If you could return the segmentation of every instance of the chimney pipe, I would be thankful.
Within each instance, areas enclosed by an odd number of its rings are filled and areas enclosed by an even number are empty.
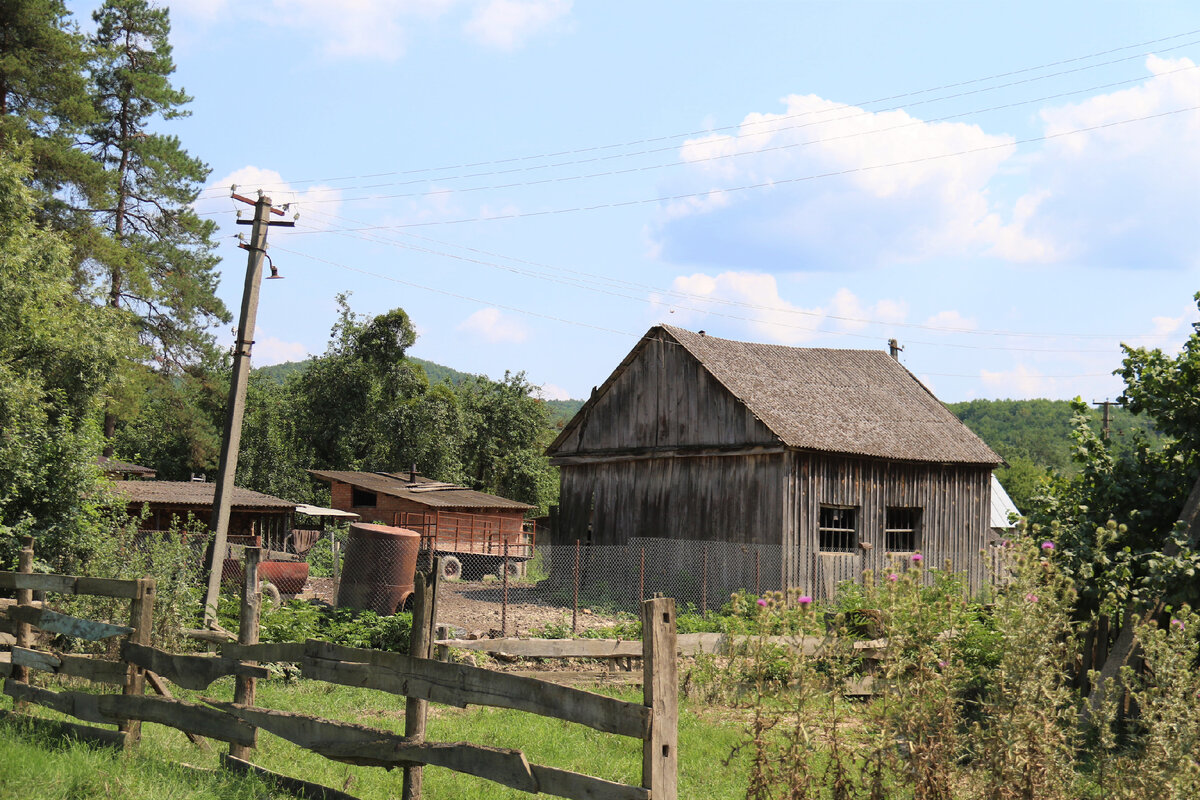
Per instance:
[[[417,467],[415,463],[411,464],[410,481],[412,483],[417,483]]]

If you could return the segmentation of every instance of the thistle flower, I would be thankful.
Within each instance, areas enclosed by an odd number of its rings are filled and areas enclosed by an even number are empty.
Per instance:
[[[923,561],[923,556],[919,553],[914,553],[911,557],[912,562],[919,563]]]
[[[764,598],[760,598],[756,601],[758,606],[763,607],[767,607],[768,601]]]
[[[899,577],[896,573],[890,573],[887,578],[888,581],[893,582],[897,581]]]
[[[1055,544],[1051,541],[1045,541],[1041,543],[1041,549],[1044,551],[1053,551],[1055,548]]]
[[[1029,593],[1025,597],[1026,600],[1031,603],[1038,603],[1038,598],[1036,594]]]
[[[797,602],[802,606],[807,606],[813,602],[813,598],[807,595],[803,595],[799,597]]]

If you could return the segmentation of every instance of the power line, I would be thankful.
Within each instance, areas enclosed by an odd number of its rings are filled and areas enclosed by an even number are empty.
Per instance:
[[[1199,109],[1199,105],[1159,113],[1104,123],[1092,126],[963,150],[882,164],[855,167],[791,178],[778,179],[751,184],[688,193],[572,207],[432,221],[370,226],[350,230],[360,231],[390,229],[399,229],[480,222],[492,222],[612,209],[709,197],[730,193],[772,188],[779,186],[930,162],[1053,140],[1073,135],[1107,129],[1133,123],[1163,118]],[[388,199],[387,195],[368,198],[355,198],[373,200]]]
[[[320,178],[309,178],[287,182],[288,187],[309,183],[355,180],[403,175],[413,175],[514,163],[518,162],[577,155],[624,147],[631,147],[696,136],[709,135],[717,132],[742,129],[748,125],[767,125],[823,112],[808,111],[774,118],[770,121],[742,123],[648,138],[560,151],[444,166]],[[1199,29],[1157,39],[1007,72],[849,104],[851,106],[862,107],[914,97],[931,92],[957,88],[1078,62],[1132,49],[1145,47],[1199,34]],[[1134,55],[1086,66],[984,88],[910,103],[909,107],[1000,89],[1142,58],[1149,53],[1139,53]],[[1188,42],[1159,50],[1167,52],[1198,43]],[[564,164],[520,168],[512,171],[550,168]],[[208,192],[224,192],[226,188],[213,186],[202,191]],[[485,171],[468,177],[502,173]],[[565,163],[586,163],[594,158],[582,161]],[[443,179],[454,179],[459,176],[451,176]],[[608,157],[628,157],[622,155]]]

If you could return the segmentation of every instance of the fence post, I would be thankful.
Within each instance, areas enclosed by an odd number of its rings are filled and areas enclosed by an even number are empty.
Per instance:
[[[581,544],[579,538],[576,541],[574,570],[573,583],[573,600],[572,623],[572,633],[577,632],[577,623],[579,603],[578,597],[579,593],[580,573],[580,548]]]
[[[429,573],[417,572],[414,581],[414,596],[409,653],[412,657],[427,659],[431,657],[437,614],[437,590],[441,569],[440,558],[431,558],[431,569]],[[410,697],[406,699],[405,722],[405,736],[415,742],[424,741],[428,705],[427,701]],[[421,795],[423,771],[421,766],[404,767],[402,791],[402,800],[420,800]]]
[[[238,644],[245,645],[259,644],[259,623],[261,604],[261,594],[258,583],[258,569],[261,556],[261,549],[256,547],[248,547],[244,549],[243,562],[243,578],[239,622]],[[256,692],[256,678],[237,676],[235,684],[234,703],[246,705],[254,705]],[[229,750],[230,756],[248,761],[252,750],[256,746],[257,729],[253,735],[255,744],[250,746],[231,744]]]
[[[502,593],[502,616],[501,637],[507,637],[507,612],[509,581],[509,544],[506,537],[503,544],[502,583],[503,588]]]
[[[133,629],[127,640],[133,644],[148,646],[152,643],[153,612],[156,590],[156,582],[153,578],[143,577],[137,580],[135,597],[131,602],[130,619],[129,626]],[[143,669],[130,664],[127,668],[127,677],[122,692],[125,695],[143,696],[145,687],[145,673]],[[129,747],[140,742],[141,722],[137,720],[126,720],[119,723],[118,730],[125,734],[125,746]]]
[[[642,787],[649,790],[653,800],[677,800],[678,736],[678,697],[676,615],[675,600],[668,598],[653,598],[642,603],[644,705],[650,709],[651,721],[649,737],[643,744]]]
[[[23,574],[33,574],[34,552],[33,548],[34,540],[33,536],[22,536],[19,557],[18,571]],[[20,622],[15,626],[15,645],[26,649],[31,648],[33,639],[32,626],[28,623]],[[13,665],[11,673],[12,680],[27,683],[29,678],[29,667]],[[16,593],[16,602],[20,605],[30,605],[33,600],[33,592],[29,589],[18,589]],[[13,706],[14,711],[19,712],[25,709],[28,704],[24,701],[14,701]]]

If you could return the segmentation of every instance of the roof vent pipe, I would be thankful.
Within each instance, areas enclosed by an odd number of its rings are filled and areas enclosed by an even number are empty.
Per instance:
[[[412,483],[417,483],[417,467],[415,463],[411,464],[410,481]]]

